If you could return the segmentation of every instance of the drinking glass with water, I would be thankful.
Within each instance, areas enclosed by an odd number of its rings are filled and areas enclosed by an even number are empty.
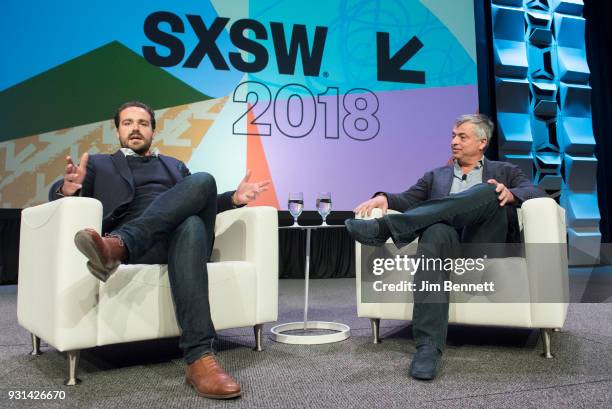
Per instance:
[[[290,192],[288,202],[288,209],[290,213],[294,218],[294,222],[293,226],[299,226],[297,221],[303,210],[304,205],[303,196],[303,192]]]
[[[329,192],[319,192],[317,196],[316,205],[317,210],[321,217],[322,217],[323,221],[322,225],[327,227],[326,218],[331,212],[332,208],[331,193]]]

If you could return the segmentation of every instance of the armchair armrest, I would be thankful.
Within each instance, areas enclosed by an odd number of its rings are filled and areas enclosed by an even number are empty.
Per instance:
[[[21,222],[18,297],[18,321],[22,326],[62,351],[78,348],[83,344],[95,345],[97,333],[96,313],[99,283],[87,270],[85,257],[75,249],[74,236],[78,230],[88,227],[100,229],[102,218],[102,205],[98,200],[80,197],[69,197],[23,210]]]
[[[537,198],[525,201],[521,208],[525,246],[525,251],[531,299],[532,321],[532,326],[543,328],[561,328],[566,318],[569,296],[568,262],[566,240],[565,211],[552,198]]]
[[[257,318],[261,322],[277,321],[278,285],[278,217],[276,208],[265,206],[259,207],[247,207],[226,211],[217,215],[215,231],[215,240],[212,257],[212,261],[246,261],[254,263],[257,272],[256,289],[258,300]]]

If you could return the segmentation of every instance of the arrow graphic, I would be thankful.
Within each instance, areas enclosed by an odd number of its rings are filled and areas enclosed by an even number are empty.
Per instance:
[[[380,81],[401,82],[406,83],[425,84],[425,71],[403,70],[401,67],[408,61],[423,47],[423,44],[415,35],[399,50],[390,58],[390,54],[389,33],[381,32],[377,32],[376,38],[377,44],[377,79]]]

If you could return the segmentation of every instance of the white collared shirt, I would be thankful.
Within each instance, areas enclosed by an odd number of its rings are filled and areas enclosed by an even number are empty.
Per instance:
[[[140,155],[135,152],[130,148],[120,148],[120,151],[126,156],[124,157],[133,156],[146,156],[144,155]],[[151,156],[158,157],[159,155],[159,149],[155,147],[151,152]]]

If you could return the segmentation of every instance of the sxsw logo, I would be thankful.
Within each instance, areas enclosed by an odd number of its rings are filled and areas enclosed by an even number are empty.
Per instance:
[[[287,39],[283,23],[273,22],[269,24],[270,33],[263,24],[253,19],[241,19],[234,22],[229,29],[230,40],[235,47],[252,55],[251,61],[246,61],[239,52],[229,52],[227,56],[223,55],[216,44],[216,40],[229,22],[230,18],[216,17],[208,27],[199,15],[185,15],[186,19],[191,29],[197,37],[199,43],[191,50],[186,50],[185,46],[177,34],[185,33],[186,24],[178,15],[165,11],[158,11],[149,15],[144,22],[144,33],[149,40],[161,47],[146,45],[142,47],[143,55],[148,62],[159,67],[171,67],[181,64],[185,68],[197,68],[207,55],[215,70],[229,70],[228,61],[236,70],[247,73],[261,72],[268,65],[269,59],[268,51],[261,42],[271,38],[279,74],[291,75],[295,74],[298,52],[301,56],[303,75],[319,77],[328,29],[323,26],[315,26],[313,41],[309,44],[306,25],[294,24]],[[415,35],[391,57],[390,52],[389,33],[376,32],[377,56],[377,80],[384,81],[425,84],[425,72],[402,69],[403,65],[424,46]],[[254,33],[254,39],[245,36],[246,29]],[[159,27],[164,22],[169,31]]]

